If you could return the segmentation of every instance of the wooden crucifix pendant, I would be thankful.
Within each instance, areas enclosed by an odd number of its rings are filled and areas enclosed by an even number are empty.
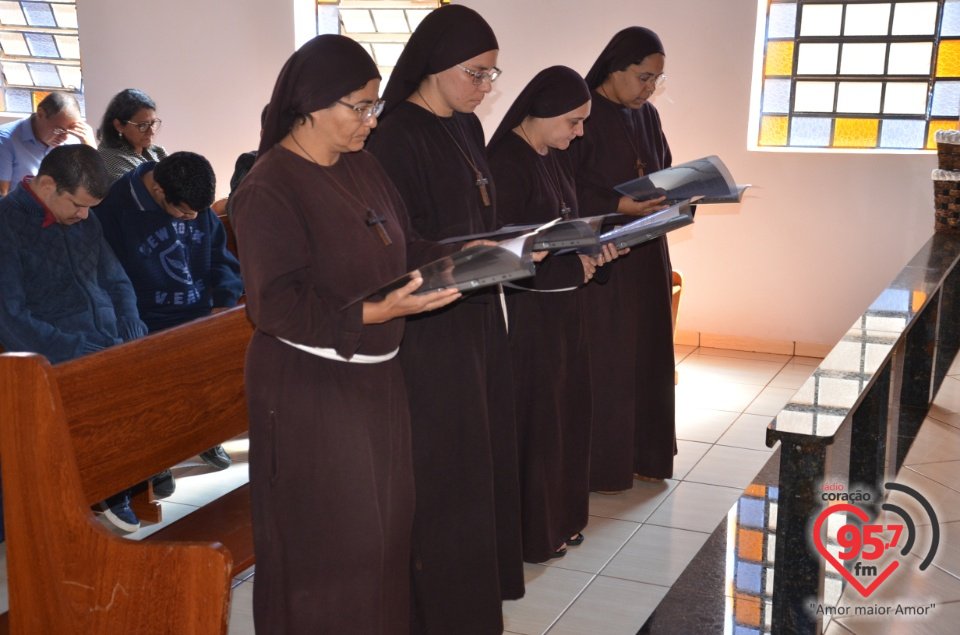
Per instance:
[[[638,172],[638,176],[640,177],[644,176],[644,170],[645,166],[638,156],[635,163],[635,168]]]
[[[570,220],[572,209],[562,201],[561,202],[560,217],[564,220]]]
[[[483,176],[481,172],[476,171],[475,176],[476,177],[475,186],[479,188],[482,201],[484,207],[489,207],[491,203],[487,189],[488,179]]]
[[[389,246],[392,242],[383,225],[388,219],[378,215],[373,209],[367,209],[367,215],[366,224],[371,227],[374,227],[381,239],[384,245]]]

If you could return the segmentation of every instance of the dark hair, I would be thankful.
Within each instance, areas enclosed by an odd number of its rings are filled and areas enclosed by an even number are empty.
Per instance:
[[[47,117],[55,116],[64,110],[74,108],[78,114],[80,110],[79,104],[75,96],[69,93],[58,91],[53,91],[43,98],[38,105],[38,109],[42,109]]]
[[[96,134],[98,143],[103,146],[114,148],[129,145],[127,141],[117,134],[113,124],[114,119],[124,122],[128,121],[142,109],[156,110],[156,103],[145,93],[136,89],[124,89],[113,97],[108,105]]]
[[[261,130],[265,126],[267,114],[269,109],[270,104],[268,102],[262,110],[260,118],[261,124]]]
[[[185,203],[192,211],[201,212],[210,207],[214,201],[216,182],[214,171],[208,160],[199,154],[181,151],[173,153],[156,164],[153,171],[154,179],[163,190],[166,201],[175,206]]]
[[[82,144],[55,146],[42,160],[37,173],[37,178],[45,175],[53,178],[58,193],[67,192],[74,195],[82,186],[91,197],[102,200],[109,194],[111,181],[104,160],[96,149]]]

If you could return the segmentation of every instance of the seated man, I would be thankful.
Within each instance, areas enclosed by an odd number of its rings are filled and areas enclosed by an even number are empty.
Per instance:
[[[96,148],[94,131],[81,117],[79,104],[72,94],[61,92],[51,92],[39,104],[35,113],[27,118],[0,126],[0,195],[7,195],[12,185],[20,182],[24,176],[36,174],[42,160],[52,148],[67,143],[81,143]]]
[[[175,326],[209,314],[214,310],[235,306],[243,290],[238,261],[226,248],[227,237],[223,225],[210,208],[215,192],[215,177],[212,167],[204,157],[190,152],[176,152],[158,162],[144,162],[114,182],[107,197],[94,211],[103,228],[104,237],[119,259],[135,289],[139,313],[151,332]],[[209,466],[222,470],[230,466],[231,460],[220,445],[199,455]]]
[[[148,327],[139,319],[133,287],[114,254],[104,240],[99,222],[89,215],[89,208],[98,203],[108,194],[110,181],[103,160],[94,148],[83,145],[71,145],[53,149],[42,161],[36,177],[27,176],[6,196],[0,199],[0,344],[8,351],[37,352],[55,364],[145,335]],[[140,523],[130,508],[128,490],[100,504],[108,520],[123,531],[133,532]]]

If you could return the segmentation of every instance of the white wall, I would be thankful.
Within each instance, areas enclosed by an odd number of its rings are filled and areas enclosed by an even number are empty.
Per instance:
[[[259,118],[262,107],[268,102],[280,67],[295,49],[294,0],[88,0],[77,3],[88,122],[96,128],[110,98],[124,88],[140,88],[153,98],[163,125],[155,140],[169,151],[188,150],[202,154],[210,160],[218,177],[218,196],[226,196],[237,155],[256,148],[259,142]]]
[[[506,71],[478,112],[490,135],[516,94],[536,72],[549,65],[565,64],[585,73],[607,41],[619,28],[639,24],[658,31],[666,46],[668,83],[655,98],[677,162],[711,154],[720,155],[740,182],[756,184],[741,206],[701,206],[695,224],[670,236],[674,265],[686,275],[680,330],[832,345],[932,232],[932,188],[929,173],[937,161],[933,155],[898,155],[748,152],[746,147],[757,0],[462,0],[488,18],[501,44],[499,66]],[[218,173],[221,196],[226,194],[235,156],[257,145],[259,111],[269,98],[278,70],[303,36],[302,21],[298,39],[294,15],[301,16],[310,0],[88,0],[78,5],[88,115],[95,120],[113,94],[125,87],[139,87],[155,98],[164,126],[157,139],[170,150],[189,149],[207,155]]]
[[[676,163],[714,153],[722,158],[739,182],[756,184],[740,206],[700,206],[695,225],[670,234],[673,265],[684,273],[685,283],[679,330],[826,344],[833,344],[932,233],[933,207],[930,171],[937,163],[932,154],[901,155],[747,152],[747,130],[758,0],[550,0],[462,0],[491,22],[501,46],[498,65],[505,71],[492,96],[478,110],[489,137],[517,93],[537,71],[554,64],[566,64],[584,74],[615,31],[630,25],[648,26],[659,34],[665,46],[667,83],[655,97]]]

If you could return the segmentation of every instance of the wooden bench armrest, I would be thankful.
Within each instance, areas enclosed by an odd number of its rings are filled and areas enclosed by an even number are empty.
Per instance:
[[[235,577],[254,564],[251,505],[250,501],[249,484],[245,484],[190,513],[186,516],[146,537],[142,542],[165,541],[216,541],[224,545],[229,551],[233,560],[231,576]]]

